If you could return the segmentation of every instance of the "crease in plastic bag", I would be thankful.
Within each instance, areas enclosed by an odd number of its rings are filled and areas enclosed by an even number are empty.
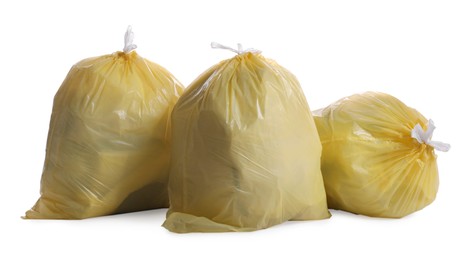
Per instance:
[[[329,218],[319,160],[321,153],[321,144],[306,100],[295,76],[275,62],[267,59],[254,49],[242,50],[239,45],[239,50],[234,50],[238,55],[233,58],[223,61],[206,71],[195,80],[180,98],[172,113],[173,140],[172,145],[172,159],[169,184],[170,208],[163,226],[171,231],[180,233],[201,232],[252,231],[265,228],[290,220],[309,220]],[[221,47],[217,43],[212,47]]]
[[[26,214],[25,219],[80,219],[112,214],[165,207],[169,205],[167,190],[168,174],[170,159],[170,115],[173,107],[183,90],[182,85],[164,68],[140,56],[134,51],[133,34],[130,27],[126,34],[124,51],[83,60],[73,66],[55,96],[48,137],[44,167],[41,182],[41,196],[35,205]]]
[[[408,107],[396,98],[387,94],[374,92],[366,92],[341,99],[327,107],[313,112],[315,122],[322,142],[323,150],[321,161],[322,170],[329,208],[338,209],[360,214],[376,217],[399,218],[405,216],[423,208],[434,201],[439,186],[437,164],[434,149],[445,151],[449,150],[449,145],[430,140],[434,129],[434,123],[426,118],[413,108]]]

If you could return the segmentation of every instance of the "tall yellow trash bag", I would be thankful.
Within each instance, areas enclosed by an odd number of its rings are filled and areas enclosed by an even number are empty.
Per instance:
[[[170,73],[160,66],[141,57],[134,51],[133,34],[129,28],[125,36],[125,47],[123,52],[86,59],[74,65],[55,96],[46,150],[46,156],[41,183],[41,197],[25,217],[33,219],[80,219],[118,213],[165,207],[169,205],[167,190],[168,174],[170,158],[170,115],[173,107],[183,90],[182,86]]]
[[[434,129],[433,121],[425,119],[418,111],[407,106],[397,99],[387,94],[372,92],[367,92],[344,98],[323,109],[313,112],[314,117],[323,147],[323,152],[321,162],[324,181],[330,208],[376,217],[400,218],[423,208],[428,205],[435,199],[438,188],[438,172],[434,150],[449,151],[449,145],[430,140]]]
[[[235,57],[221,62],[199,76],[184,93],[173,110],[172,119],[173,138],[172,147],[172,159],[169,184],[170,206],[164,228],[177,233],[200,232],[250,231],[266,228],[290,220],[306,220],[323,219],[329,217],[319,161],[321,145],[307,102],[295,76],[272,60],[265,59],[258,51],[252,49],[242,50],[240,46],[238,50],[213,43],[213,47],[229,49],[239,54]]]

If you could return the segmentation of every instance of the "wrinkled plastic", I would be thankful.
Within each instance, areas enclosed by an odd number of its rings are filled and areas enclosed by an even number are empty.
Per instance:
[[[308,105],[297,80],[291,73],[276,63],[258,54],[247,52],[221,62],[199,76],[184,93],[176,105],[172,114],[173,141],[172,146],[172,159],[169,184],[170,206],[164,226],[168,230],[179,233],[199,232],[251,231],[265,228],[290,220],[304,220],[323,219],[329,217],[320,166],[321,144]]]
[[[51,119],[46,151],[46,156],[41,183],[41,196],[32,209],[27,212],[25,218],[67,219],[80,219],[118,213],[165,207],[168,206],[167,184],[170,159],[170,145],[169,118],[173,107],[183,90],[182,85],[167,71],[158,65],[139,56],[135,51],[126,54],[122,52],[83,60],[73,66],[55,97]]]
[[[399,218],[421,209],[428,205],[435,199],[438,188],[438,172],[434,150],[432,146],[419,142],[410,135],[412,131],[418,123],[426,130],[428,126],[428,120],[417,111],[407,106],[397,99],[387,94],[372,92],[361,93],[340,100],[323,109],[313,112],[323,147],[323,152],[321,162],[323,175],[328,201],[328,207],[375,217]]]

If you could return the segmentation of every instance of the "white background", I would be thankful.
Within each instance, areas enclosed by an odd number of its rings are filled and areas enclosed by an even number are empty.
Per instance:
[[[279,257],[289,259],[434,259],[474,259],[473,188],[474,175],[472,154],[474,63],[474,3],[470,1],[422,1],[416,0],[380,1],[209,1],[110,1],[18,1],[0,2],[0,116],[2,148],[0,178],[0,259],[167,259],[171,258],[242,259],[269,259]],[[176,235],[162,228],[166,209],[76,221],[27,221],[20,218],[39,196],[39,186],[50,114],[54,95],[71,66],[81,59],[110,53],[123,48],[123,35],[128,24],[133,25],[139,54],[164,66],[186,85],[206,69],[220,60],[234,56],[231,52],[210,49],[209,42],[214,41],[233,46],[237,43],[262,50],[264,55],[277,61],[290,70],[298,77],[312,109],[321,108],[344,96],[369,90],[388,92],[435,121],[437,127],[433,139],[451,143],[452,151],[439,154],[440,188],[436,201],[421,211],[400,220],[369,218],[336,211],[330,220],[305,222],[290,222],[261,231],[249,233],[201,234]]]

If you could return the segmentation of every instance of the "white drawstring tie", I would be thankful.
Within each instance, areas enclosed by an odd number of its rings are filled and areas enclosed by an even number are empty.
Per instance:
[[[249,52],[252,53],[257,54],[261,53],[261,51],[256,49],[250,48],[244,50],[241,44],[239,43],[237,44],[238,48],[239,49],[234,49],[230,47],[214,42],[211,42],[211,47],[217,49],[222,49],[229,50],[238,54],[249,53]]]
[[[132,51],[137,48],[137,45],[133,44],[134,36],[134,34],[132,30],[132,27],[129,25],[125,34],[124,39],[124,45],[123,52],[126,54]]]
[[[411,137],[415,139],[420,143],[424,143],[430,146],[439,151],[445,152],[449,151],[450,147],[451,147],[449,144],[441,142],[431,140],[435,127],[434,123],[430,118],[428,125],[428,127],[426,131],[424,131],[420,124],[416,124],[411,133]]]

